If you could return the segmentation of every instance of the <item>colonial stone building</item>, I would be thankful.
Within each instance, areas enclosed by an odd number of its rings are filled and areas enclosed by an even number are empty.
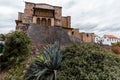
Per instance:
[[[25,6],[24,13],[20,12],[18,14],[18,20],[16,20],[16,28],[17,30],[21,30],[26,32],[30,26],[30,24],[38,24],[36,25],[38,26],[39,24],[42,28],[42,26],[46,27],[47,26],[56,27],[56,26],[61,28],[63,28],[59,30],[62,30],[64,29],[66,31],[70,38],[73,37],[71,38],[75,37],[74,38],[79,40],[83,42],[94,42],[94,33],[83,33],[79,32],[79,29],[71,28],[71,17],[69,16],[62,16],[62,7],[49,5],[50,4],[44,4],[40,3],[38,4],[29,2],[25,2]],[[48,28],[51,29],[53,28]],[[53,30],[48,30],[51,31]],[[34,26],[32,25],[34,27],[35,25]]]
[[[64,17],[62,15],[62,7],[49,5],[50,4],[38,4],[27,2],[25,2],[25,6],[24,13],[19,12],[18,15],[18,20],[16,20],[16,27],[17,25],[16,29],[21,29],[21,27],[19,26],[28,25],[31,23],[40,24],[38,25],[47,26],[60,26],[64,27],[69,28],[71,27],[71,23],[69,22],[71,22],[71,18],[70,16]]]

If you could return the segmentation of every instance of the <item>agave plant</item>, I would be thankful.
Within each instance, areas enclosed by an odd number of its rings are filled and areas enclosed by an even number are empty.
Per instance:
[[[40,56],[35,57],[35,61],[33,65],[32,63],[32,69],[31,70],[33,74],[34,75],[30,75],[32,76],[25,78],[28,80],[56,80],[56,72],[59,68],[61,63],[62,58],[62,54],[60,52],[59,47],[59,43],[57,42],[56,41],[54,45],[48,45],[48,46],[43,48],[43,50],[40,50],[40,54],[41,52]]]

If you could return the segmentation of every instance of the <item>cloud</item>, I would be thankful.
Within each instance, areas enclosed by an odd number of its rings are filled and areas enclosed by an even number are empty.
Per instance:
[[[81,29],[80,30],[80,31],[91,32],[95,32],[97,34],[106,34],[110,33],[111,34],[115,34],[120,36],[120,4],[119,6],[120,0],[4,0],[0,0],[0,17],[1,15],[0,22],[0,34],[2,29],[2,33],[4,28],[6,29],[3,31],[7,32],[7,31],[12,29],[12,27],[14,31],[15,27],[15,23],[14,20],[17,19],[17,13],[22,11],[23,13],[24,7],[24,3],[23,1],[33,2],[38,3],[45,3],[58,6],[62,6],[63,8],[62,12],[63,16],[71,16],[72,22],[72,27]]]
[[[65,4],[64,8],[69,9],[73,7],[78,3],[72,0],[68,0],[70,1],[66,3],[68,4],[64,3],[64,6]]]

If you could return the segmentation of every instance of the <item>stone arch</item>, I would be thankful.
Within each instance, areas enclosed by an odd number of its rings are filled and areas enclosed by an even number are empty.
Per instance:
[[[46,21],[47,23],[46,19],[47,18],[42,18],[41,25],[46,26]]]
[[[37,24],[40,24],[40,18],[37,18]]]
[[[48,26],[51,26],[51,19],[48,19]]]

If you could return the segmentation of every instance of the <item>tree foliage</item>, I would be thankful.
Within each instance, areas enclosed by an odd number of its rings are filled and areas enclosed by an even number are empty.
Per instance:
[[[21,32],[17,31],[13,32],[12,32],[6,35],[6,37],[4,47],[3,54],[4,55],[0,56],[1,64],[0,65],[2,66],[0,66],[2,69],[8,66],[9,64],[9,66],[13,64],[18,63],[20,62],[28,56],[30,49],[30,38],[25,34]]]
[[[119,80],[120,78],[120,56],[118,56],[115,54],[113,54],[107,51],[105,51],[98,46],[94,45],[85,44],[83,45],[72,45],[66,48],[65,49],[63,52],[64,56],[63,54],[63,60],[61,65],[61,69],[58,71],[57,80]]]
[[[28,54],[29,52],[29,47],[30,49],[29,43],[30,45],[30,40],[28,36],[25,34],[21,32],[17,31],[13,32],[8,34],[6,40],[5,39],[5,44],[4,48],[5,46],[4,55],[9,56],[13,55],[11,56],[15,55],[13,56],[18,56],[22,54]]]
[[[3,51],[4,46],[3,43],[0,43],[0,53],[4,52]]]
[[[2,40],[5,40],[6,36],[5,34],[0,34],[0,38],[2,38]]]

